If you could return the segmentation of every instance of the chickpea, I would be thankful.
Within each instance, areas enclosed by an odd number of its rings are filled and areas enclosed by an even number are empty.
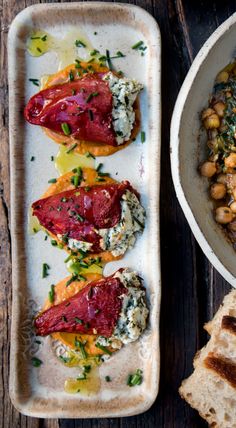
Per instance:
[[[224,163],[227,168],[232,168],[236,167],[236,153],[231,152],[230,155],[225,158]]]
[[[211,109],[212,108],[207,108],[202,112],[202,116],[201,116],[203,123],[203,124],[206,129],[210,129],[219,128],[220,124],[220,120],[218,115],[216,114],[215,110]]]
[[[208,177],[212,177],[216,172],[216,167],[215,163],[207,161],[200,166],[200,172],[202,176]]]
[[[225,104],[222,102],[217,102],[217,103],[213,105],[215,106],[213,106],[215,111],[219,117],[223,117],[224,116]]]
[[[210,194],[212,198],[217,200],[220,199],[224,198],[226,194],[226,186],[224,184],[220,183],[213,183],[210,189]]]
[[[233,188],[232,193],[232,197],[233,195],[234,200],[236,200],[236,188]]]
[[[227,207],[219,207],[216,209],[215,216],[216,221],[221,224],[225,224],[230,223],[233,219],[233,214],[230,208],[226,206]]]
[[[222,173],[218,175],[217,178],[217,183],[227,184],[227,175]]]
[[[234,213],[236,213],[236,201],[234,201],[230,206],[231,211]]]
[[[219,73],[218,74],[216,78],[216,82],[219,83],[225,83],[227,82],[229,77],[229,73],[226,71],[222,71]]]

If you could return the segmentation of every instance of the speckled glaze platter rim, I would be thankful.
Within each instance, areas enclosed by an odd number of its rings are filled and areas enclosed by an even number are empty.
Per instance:
[[[68,418],[115,417],[130,416],[144,412],[152,405],[156,398],[158,392],[160,363],[159,336],[160,290],[160,258],[159,235],[159,194],[160,172],[160,62],[160,47],[161,43],[159,29],[155,20],[145,11],[139,7],[127,4],[95,2],[82,3],[41,4],[31,6],[19,13],[11,25],[8,42],[9,80],[9,100],[11,105],[9,122],[10,148],[11,196],[11,214],[12,260],[13,267],[12,274],[13,291],[10,364],[10,376],[9,387],[11,400],[16,409],[27,415],[48,418]],[[65,13],[73,11],[76,15],[81,11],[89,15],[90,9],[103,11],[117,17],[125,13],[133,19],[133,25],[145,32],[149,36],[150,48],[152,52],[152,64],[148,71],[148,77],[152,91],[149,96],[149,102],[151,126],[151,134],[150,147],[148,151],[151,161],[151,196],[150,205],[152,214],[150,219],[153,241],[150,250],[153,258],[157,262],[152,268],[152,274],[156,281],[155,302],[156,312],[154,316],[156,330],[152,332],[155,344],[152,361],[149,368],[150,376],[154,378],[152,390],[147,392],[147,396],[138,395],[131,403],[128,392],[122,401],[118,399],[104,402],[101,408],[77,408],[75,399],[60,407],[56,397],[34,398],[24,397],[20,380],[19,356],[20,340],[18,336],[21,317],[20,304],[20,298],[25,297],[23,280],[21,276],[21,264],[25,262],[21,249],[20,240],[22,236],[20,225],[22,214],[21,193],[19,189],[19,182],[24,178],[23,174],[24,164],[18,160],[23,157],[18,151],[17,140],[20,136],[24,138],[23,123],[17,123],[19,116],[19,95],[13,70],[18,66],[14,48],[17,34],[26,23],[30,22],[31,15],[37,16],[37,11],[47,13],[56,13],[57,9]],[[23,375],[28,375],[27,369]]]
[[[236,23],[236,13],[235,13],[221,24],[208,39],[204,44],[194,60],[185,79],[177,98],[174,109],[171,122],[170,153],[172,177],[177,197],[191,229],[196,239],[206,256],[215,268],[232,286],[236,288],[236,279],[233,273],[224,264],[220,259],[210,242],[206,237],[200,223],[196,219],[184,190],[183,176],[181,176],[180,157],[180,131],[182,126],[181,122],[187,98],[191,90],[192,86],[201,67],[208,58],[208,56],[213,50],[216,43],[222,40],[224,36]],[[227,246],[231,245],[222,235],[222,240],[223,246]],[[215,77],[212,73],[212,86]],[[199,129],[200,127],[200,120],[199,122]]]

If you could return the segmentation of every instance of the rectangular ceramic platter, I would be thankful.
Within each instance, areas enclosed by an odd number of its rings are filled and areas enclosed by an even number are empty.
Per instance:
[[[35,5],[23,11],[15,19],[9,32],[10,142],[11,164],[11,229],[13,249],[12,257],[13,267],[13,297],[10,375],[10,394],[13,403],[18,410],[30,416],[64,418],[113,417],[133,415],[147,410],[156,398],[159,380],[159,306],[160,302],[159,229],[160,126],[160,34],[156,23],[152,17],[143,10],[134,6],[109,3],[91,2]],[[143,235],[138,237],[135,246],[122,260],[108,264],[105,269],[106,276],[121,267],[128,266],[138,271],[143,278],[147,291],[150,314],[148,328],[139,341],[124,347],[99,368],[101,383],[100,391],[96,395],[84,396],[64,393],[64,380],[69,377],[76,377],[77,369],[66,367],[58,361],[53,351],[50,338],[43,339],[43,344],[37,346],[32,335],[32,317],[47,298],[50,284],[57,282],[68,275],[64,261],[67,253],[51,246],[49,241],[45,241],[43,231],[33,235],[28,235],[27,214],[31,203],[39,198],[48,186],[48,180],[57,175],[51,157],[57,154],[58,146],[47,137],[40,128],[26,123],[23,117],[23,109],[30,96],[37,92],[37,88],[29,82],[29,78],[40,79],[42,75],[55,73],[58,69],[58,60],[54,51],[37,58],[30,56],[25,48],[29,31],[41,29],[59,38],[66,36],[69,32],[76,29],[86,35],[92,45],[103,53],[108,48],[112,54],[119,50],[126,54],[126,58],[116,60],[115,67],[123,70],[126,76],[134,78],[143,83],[145,88],[141,95],[142,130],[146,133],[146,142],[142,144],[139,136],[130,146],[109,157],[97,158],[96,162],[102,162],[105,170],[118,180],[128,179],[140,193],[142,202],[147,212],[147,223]],[[126,385],[127,376],[138,368],[142,369],[144,382],[140,386],[131,388]],[[147,47],[144,57],[139,52],[131,49],[132,45],[142,39]],[[50,276],[45,279],[41,277],[42,265],[45,261],[50,265]],[[44,362],[39,368],[32,367],[32,354]],[[112,376],[112,383],[105,382],[105,375]],[[34,156],[34,162],[29,161]]]

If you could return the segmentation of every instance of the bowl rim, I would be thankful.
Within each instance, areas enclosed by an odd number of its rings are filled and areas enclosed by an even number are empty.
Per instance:
[[[181,182],[180,170],[179,151],[180,142],[179,133],[184,106],[190,90],[201,66],[216,43],[236,22],[236,11],[216,29],[204,44],[196,56],[185,78],[177,98],[172,115],[170,131],[170,148],[171,170],[173,182],[178,200],[191,229],[196,239],[202,250],[211,263],[215,268],[232,286],[236,288],[236,278],[224,265],[217,256],[208,242],[195,218],[185,195]]]

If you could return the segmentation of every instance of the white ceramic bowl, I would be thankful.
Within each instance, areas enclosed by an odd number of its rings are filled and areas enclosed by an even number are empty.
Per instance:
[[[200,161],[206,158],[206,137],[199,142],[199,129],[201,125],[199,114],[203,108],[207,106],[209,95],[212,91],[215,77],[220,70],[231,61],[235,54],[236,42],[236,12],[218,28],[205,43],[195,59],[186,77],[178,96],[173,113],[171,125],[171,164],[173,181],[178,199],[194,235],[205,254],[213,265],[230,284],[236,288],[236,254],[231,245],[226,239],[223,232],[214,220],[212,213],[212,204],[208,195],[208,180],[200,176],[197,170]]]

